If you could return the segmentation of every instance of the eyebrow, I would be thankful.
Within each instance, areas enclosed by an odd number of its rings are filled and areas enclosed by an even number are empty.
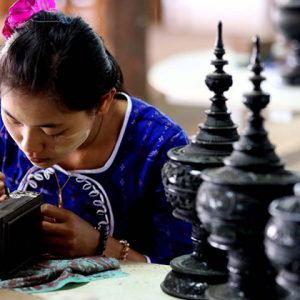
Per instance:
[[[32,127],[36,127],[51,128],[56,128],[62,126],[62,124],[60,123],[46,123],[44,124],[35,125]],[[2,109],[4,112],[6,114],[11,118],[16,121],[18,122],[18,120],[10,113],[3,107],[2,108]]]

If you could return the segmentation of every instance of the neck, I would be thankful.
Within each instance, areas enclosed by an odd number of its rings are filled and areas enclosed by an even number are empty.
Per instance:
[[[94,125],[90,134],[86,141],[75,151],[58,164],[66,170],[85,169],[95,169],[104,166],[111,155],[113,151],[121,130],[125,115],[127,106],[127,102],[125,101],[119,100],[113,103],[108,113],[103,117],[101,125],[101,116],[95,120]]]

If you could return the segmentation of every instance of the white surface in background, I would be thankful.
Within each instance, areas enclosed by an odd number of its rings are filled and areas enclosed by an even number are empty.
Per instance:
[[[172,56],[154,65],[148,72],[148,82],[153,88],[163,94],[166,100],[170,104],[189,106],[196,106],[209,107],[211,102],[208,100],[215,94],[209,90],[204,82],[206,75],[215,71],[215,67],[209,64],[214,57],[211,50],[205,51],[188,52],[181,54]],[[270,94],[270,100],[269,109],[290,111],[295,112],[300,112],[300,86],[288,86],[282,82],[278,70],[274,69],[267,69],[261,73],[266,79],[261,85],[263,91]],[[253,90],[253,86],[249,79],[252,74],[247,68],[239,66],[240,57],[231,51],[227,51],[223,58],[228,60],[229,64],[224,67],[224,71],[232,75],[233,83],[228,92],[223,93],[228,99],[227,106],[230,108],[245,108],[242,102],[243,94]]]
[[[162,5],[163,21],[165,26],[172,31],[192,31],[210,33],[214,33],[217,22],[222,21],[225,28],[226,34],[233,34],[246,38],[258,34],[262,37],[268,37],[273,34],[273,26],[271,20],[270,0],[211,0],[207,1],[195,0],[162,0]]]

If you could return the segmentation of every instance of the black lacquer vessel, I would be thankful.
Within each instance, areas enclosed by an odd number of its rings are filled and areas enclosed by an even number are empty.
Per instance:
[[[278,284],[287,291],[287,295],[282,298],[282,300],[300,300],[300,184],[296,184],[295,189],[295,196],[286,197],[272,201],[269,210],[271,217],[267,224],[265,232],[265,247],[267,255],[273,264],[278,269],[277,282]]]
[[[281,75],[283,79],[287,84],[296,85],[300,85],[300,0],[277,0],[276,10],[277,14],[276,13],[275,23],[282,34],[290,44],[290,50],[286,58],[286,62],[281,69]]]
[[[218,36],[214,52],[215,58],[211,63],[215,67],[215,71],[207,76],[205,82],[209,89],[215,93],[211,99],[212,103],[210,108],[206,113],[207,117],[205,123],[200,125],[198,132],[189,145],[171,149],[168,153],[169,160],[162,169],[162,176],[167,198],[174,208],[173,213],[175,217],[191,223],[193,228],[192,234],[193,248],[193,253],[175,258],[170,263],[172,271],[168,273],[161,285],[163,291],[173,296],[186,299],[205,299],[204,293],[208,285],[225,282],[227,278],[227,272],[226,267],[227,263],[226,254],[210,246],[207,241],[208,234],[201,223],[195,212],[195,202],[198,188],[202,181],[200,175],[204,168],[222,166],[224,158],[232,152],[232,144],[239,139],[236,126],[232,121],[226,106],[226,97],[222,94],[229,89],[232,84],[232,77],[222,70],[227,61],[222,58],[225,53],[222,38],[222,26],[221,21],[218,25]]]
[[[260,111],[268,105],[270,96],[262,91],[261,82],[265,79],[261,74],[263,68],[260,59],[260,46],[258,36],[254,42],[250,68],[253,73],[250,79],[254,87],[251,92],[244,94],[243,102],[250,111],[247,125],[238,142],[234,144],[234,149],[231,155],[224,160],[224,167],[202,171],[203,182],[198,191],[196,208],[199,218],[210,233],[208,240],[214,247],[228,251],[228,265],[229,277],[227,283],[211,286],[207,290],[206,295],[209,300],[238,300],[279,299],[285,293],[275,282],[276,272],[265,254],[264,245],[264,229],[270,216],[268,210],[269,204],[276,198],[292,194],[295,183],[299,181],[299,176],[285,169],[284,165],[275,152],[275,148],[270,142],[263,124],[263,118]]]

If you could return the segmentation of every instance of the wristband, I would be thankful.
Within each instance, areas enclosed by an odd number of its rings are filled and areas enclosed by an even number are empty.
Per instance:
[[[96,255],[102,255],[106,248],[106,245],[109,233],[108,228],[109,227],[104,225],[100,225],[97,227],[94,228],[99,231],[100,235],[99,237],[99,241],[98,245],[96,249]]]

